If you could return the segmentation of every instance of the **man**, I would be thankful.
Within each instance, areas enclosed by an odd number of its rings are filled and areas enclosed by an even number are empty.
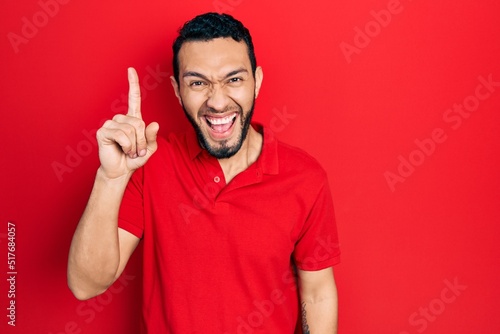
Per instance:
[[[68,267],[68,284],[77,298],[87,299],[102,293],[119,277],[132,253],[140,241],[144,242],[143,333],[295,333],[337,333],[337,294],[332,266],[340,261],[332,201],[325,173],[315,160],[302,151],[277,141],[267,129],[250,122],[263,77],[262,69],[257,67],[251,36],[240,22],[225,14],[208,13],[197,17],[185,24],[174,44],[174,76],[170,79],[176,95],[195,131],[180,135],[171,135],[168,140],[156,137],[160,125],[154,122],[145,127],[141,115],[139,82],[135,70],[129,69],[129,109],[127,115],[118,115],[104,124],[97,134],[100,164],[87,207],[75,232],[70,251]]]

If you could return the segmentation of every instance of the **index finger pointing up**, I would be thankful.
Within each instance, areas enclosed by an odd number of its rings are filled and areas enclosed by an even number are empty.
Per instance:
[[[142,118],[141,111],[141,97],[140,90],[139,81],[137,73],[135,69],[129,66],[128,71],[129,92],[128,97],[128,111],[127,115],[143,119]]]

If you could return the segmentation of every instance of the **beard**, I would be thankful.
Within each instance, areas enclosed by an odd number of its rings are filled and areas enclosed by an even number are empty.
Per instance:
[[[228,140],[221,141],[217,145],[211,145],[206,137],[202,132],[200,125],[196,121],[187,111],[182,102],[182,107],[186,116],[193,127],[196,133],[199,144],[204,149],[211,155],[218,159],[226,159],[235,155],[240,149],[247,136],[254,110],[255,98],[250,109],[246,114],[243,113],[243,109],[238,104],[238,109],[240,117],[239,125],[241,129],[240,133],[235,144],[231,146],[228,145]],[[236,127],[236,124],[232,125]]]

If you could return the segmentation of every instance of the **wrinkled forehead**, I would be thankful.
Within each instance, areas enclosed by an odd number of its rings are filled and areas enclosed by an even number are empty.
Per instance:
[[[190,41],[183,44],[179,52],[178,58],[180,75],[186,72],[196,72],[203,73],[207,75],[216,75],[228,72],[236,68],[244,68],[251,74],[251,65],[248,53],[248,48],[244,41],[238,42],[231,38],[217,38],[206,41]]]

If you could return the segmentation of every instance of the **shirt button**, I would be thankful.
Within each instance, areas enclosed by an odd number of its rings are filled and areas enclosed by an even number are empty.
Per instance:
[[[220,181],[220,177],[219,176],[215,176],[214,178],[214,182],[217,183],[221,182]]]

